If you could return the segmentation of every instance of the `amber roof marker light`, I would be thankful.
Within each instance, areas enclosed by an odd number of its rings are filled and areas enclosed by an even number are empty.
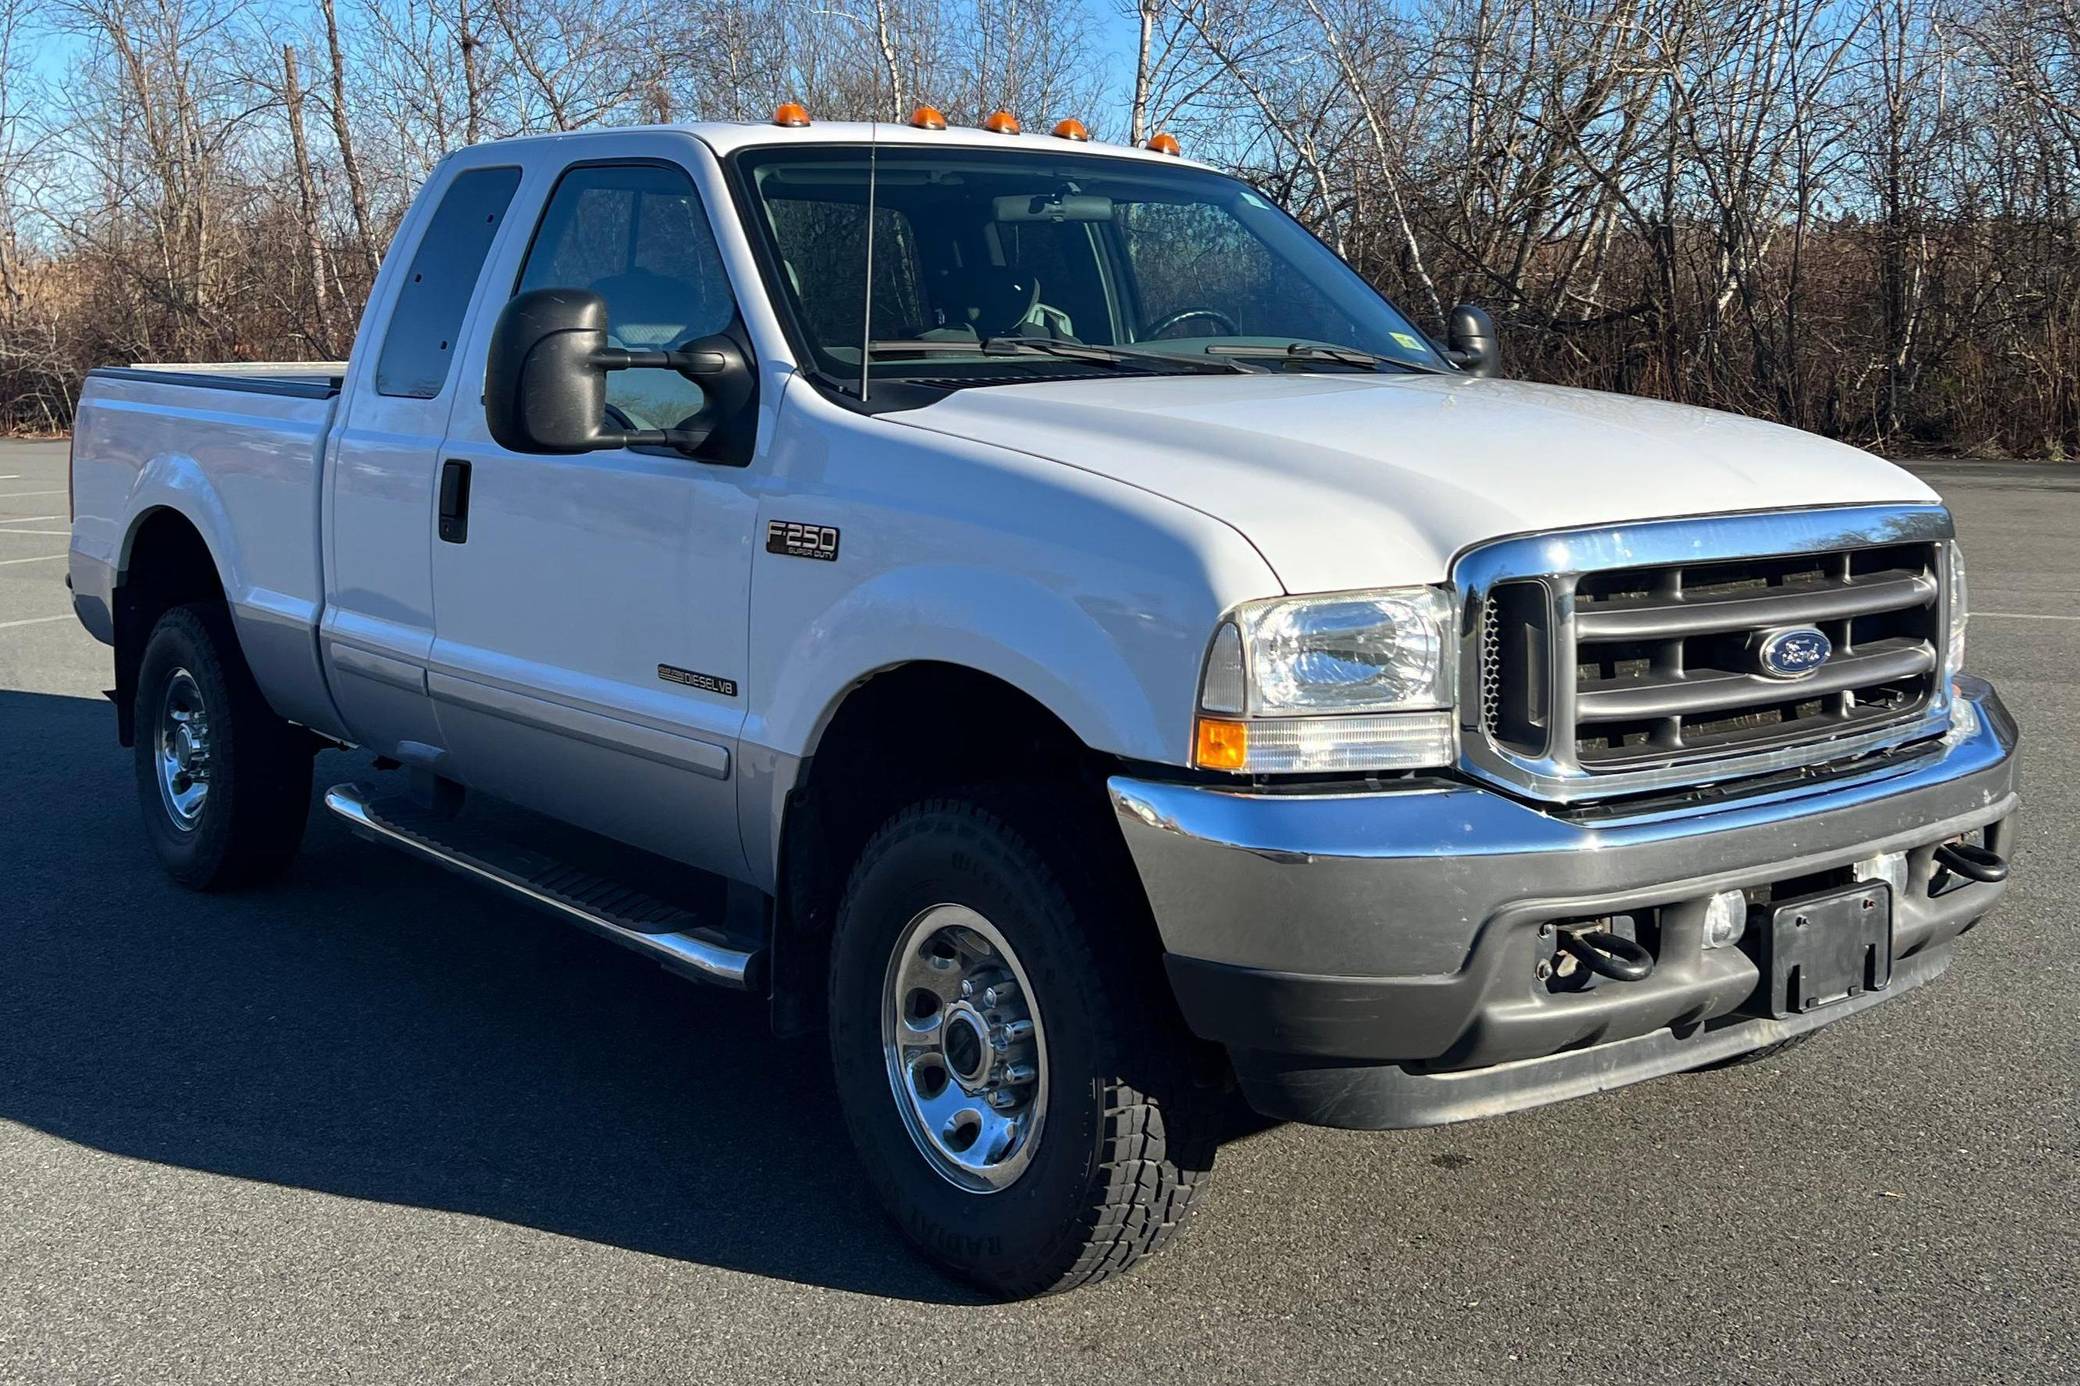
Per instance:
[[[795,102],[786,102],[779,105],[773,113],[772,123],[778,126],[789,128],[800,128],[807,127],[812,123],[809,114],[802,104]]]
[[[1174,136],[1166,132],[1158,132],[1146,141],[1146,148],[1154,152],[1172,156],[1181,156],[1181,145]]]
[[[992,133],[1015,136],[1021,133],[1020,123],[1009,111],[997,110],[981,121],[981,128]]]
[[[1090,135],[1086,126],[1079,120],[1072,118],[1065,118],[1057,123],[1051,132],[1054,137],[1083,142],[1089,141]]]
[[[926,130],[946,130],[947,120],[943,113],[936,108],[926,105],[921,105],[914,110],[908,120],[908,124],[913,127]]]

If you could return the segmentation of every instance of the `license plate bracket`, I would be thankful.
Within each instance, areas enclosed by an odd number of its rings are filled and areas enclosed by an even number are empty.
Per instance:
[[[1774,904],[1769,927],[1762,938],[1763,1009],[1775,1019],[1794,1017],[1888,986],[1892,965],[1893,897],[1889,883],[1867,880],[1849,888],[1822,892]]]

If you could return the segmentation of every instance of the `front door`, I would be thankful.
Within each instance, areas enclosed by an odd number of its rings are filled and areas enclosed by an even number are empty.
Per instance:
[[[703,462],[666,449],[618,449],[565,457],[508,453],[490,440],[481,406],[456,409],[442,461],[462,524],[442,524],[433,547],[435,625],[429,689],[459,777],[473,787],[710,870],[738,876],[745,869],[735,810],[734,759],[743,718],[748,594],[756,505],[747,470]],[[639,349],[671,347],[726,328],[736,308],[703,203],[685,169],[664,159],[580,164],[561,172],[511,281],[514,293],[549,287],[586,288],[604,297],[614,344]],[[690,418],[703,404],[700,388],[674,371],[642,369],[609,376],[608,412],[618,428],[670,427]],[[472,361],[479,378],[490,313],[484,313]]]

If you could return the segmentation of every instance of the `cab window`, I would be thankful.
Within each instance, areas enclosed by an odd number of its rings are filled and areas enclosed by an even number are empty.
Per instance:
[[[1150,200],[1122,210],[1117,219],[1138,297],[1137,337],[1201,337],[1220,332],[1242,336],[1271,332],[1331,343],[1362,341],[1362,330],[1317,287],[1290,274],[1267,245],[1224,207],[1200,202],[1163,202]]]
[[[417,247],[392,312],[377,360],[375,383],[379,395],[430,400],[442,394],[455,357],[454,346],[487,256],[522,175],[517,167],[471,169],[458,174],[439,203]]]
[[[863,202],[800,199],[776,195],[765,208],[780,244],[786,248],[781,263],[787,290],[818,340],[851,345],[856,360],[864,287],[867,215]],[[925,288],[917,233],[906,214],[883,205],[874,214],[874,314],[872,335],[880,339],[915,334],[926,322]]]
[[[666,349],[718,332],[735,318],[735,304],[702,203],[684,171],[656,164],[575,167],[564,174],[550,198],[514,293],[544,288],[579,288],[598,293],[606,304],[611,344],[632,349]],[[620,425],[644,429],[680,427],[700,411],[705,397],[699,386],[674,370],[648,369],[613,372],[608,378],[607,407]]]

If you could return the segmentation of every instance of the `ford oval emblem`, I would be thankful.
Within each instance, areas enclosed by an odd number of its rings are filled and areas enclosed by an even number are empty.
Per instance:
[[[1833,653],[1832,643],[1821,630],[1808,626],[1777,629],[1764,633],[1756,649],[1760,672],[1767,676],[1782,679],[1802,678],[1815,672],[1827,662]]]

